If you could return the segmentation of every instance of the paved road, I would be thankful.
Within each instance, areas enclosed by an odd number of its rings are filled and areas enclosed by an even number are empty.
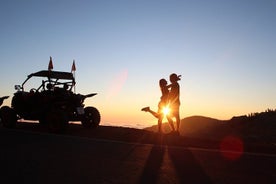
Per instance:
[[[165,144],[137,144],[106,140],[63,135],[57,135],[0,128],[0,183],[109,183],[216,183],[252,183],[276,183],[276,154],[266,154],[244,153],[238,160],[229,160],[222,156],[221,152],[217,150],[196,148],[169,146]]]

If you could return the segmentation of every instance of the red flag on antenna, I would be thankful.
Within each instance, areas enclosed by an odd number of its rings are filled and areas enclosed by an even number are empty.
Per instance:
[[[75,60],[73,60],[72,69],[71,67],[71,72],[76,71]]]
[[[48,69],[49,71],[53,69],[52,57],[50,57],[50,60],[48,65]]]

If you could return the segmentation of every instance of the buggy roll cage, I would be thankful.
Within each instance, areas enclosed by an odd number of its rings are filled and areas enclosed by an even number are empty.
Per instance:
[[[45,77],[49,80],[43,81],[45,80],[42,80],[42,84],[37,88],[37,92],[42,86],[44,90],[45,88],[45,83],[47,83],[47,82],[53,85],[53,86],[57,85],[64,84],[68,85],[69,88],[67,89],[71,91],[72,89],[75,85],[75,79],[72,73],[68,72],[55,71],[44,70],[28,75],[27,79],[24,81],[20,87],[20,90],[21,88],[24,92],[24,86],[25,84],[30,78],[35,77]],[[69,80],[66,82],[59,82],[60,78],[62,80]],[[18,86],[15,86],[16,89],[18,89]]]

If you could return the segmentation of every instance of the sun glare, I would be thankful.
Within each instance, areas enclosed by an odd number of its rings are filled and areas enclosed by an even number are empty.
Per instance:
[[[167,106],[166,105],[163,109],[163,113],[165,116],[169,114],[170,112],[170,108]]]

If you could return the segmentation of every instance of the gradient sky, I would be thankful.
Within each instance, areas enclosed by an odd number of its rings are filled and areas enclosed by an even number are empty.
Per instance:
[[[98,108],[102,115],[102,124],[141,127],[156,124],[156,120],[149,114],[139,111],[143,106],[150,106],[156,111],[160,95],[158,83],[160,78],[168,78],[172,72],[182,75],[181,85],[181,118],[193,115],[201,115],[221,119],[229,119],[235,115],[240,115],[263,111],[269,108],[276,109],[276,35],[276,0],[182,0],[178,1],[170,0],[85,0],[1,0],[0,5],[0,47],[1,67],[0,96],[8,95],[13,96],[15,84],[21,84],[28,74],[47,68],[50,55],[53,59],[54,70],[70,71],[73,59],[76,63],[77,93],[85,94],[95,92],[99,94],[85,101],[86,105],[92,105]],[[11,97],[5,104],[10,105]]]

